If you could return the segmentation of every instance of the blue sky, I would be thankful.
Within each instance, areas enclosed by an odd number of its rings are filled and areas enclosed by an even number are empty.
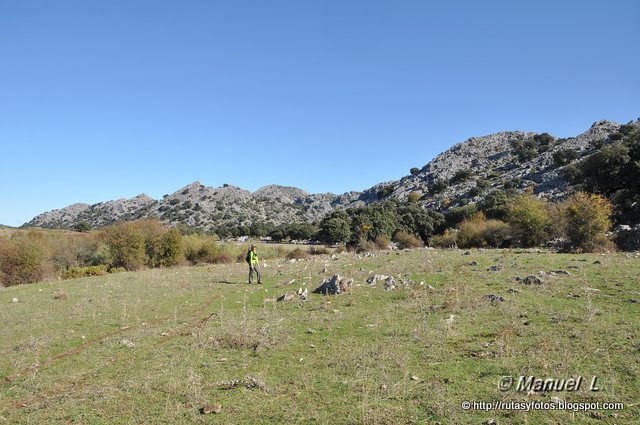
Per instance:
[[[229,183],[253,190],[267,184],[295,185],[310,192],[361,190],[383,181],[401,178],[413,166],[422,167],[437,154],[465,138],[506,130],[546,131],[559,137],[576,135],[601,118],[625,123],[639,117],[640,1],[620,1],[276,1],[159,1],[58,1],[0,0],[0,224],[20,225],[38,213],[77,202],[93,203],[145,193],[158,198],[196,180],[211,187]]]

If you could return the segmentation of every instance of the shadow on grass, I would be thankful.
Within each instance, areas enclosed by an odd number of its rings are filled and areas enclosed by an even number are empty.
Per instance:
[[[249,284],[245,281],[236,281],[222,280],[218,280],[214,282],[216,283],[220,283],[230,285],[247,285]]]

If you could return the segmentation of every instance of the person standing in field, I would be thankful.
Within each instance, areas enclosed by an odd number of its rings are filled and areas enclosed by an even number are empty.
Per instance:
[[[247,255],[247,261],[249,264],[249,284],[252,284],[253,277],[254,271],[257,276],[257,284],[262,284],[258,253],[255,245],[251,245],[250,249]]]

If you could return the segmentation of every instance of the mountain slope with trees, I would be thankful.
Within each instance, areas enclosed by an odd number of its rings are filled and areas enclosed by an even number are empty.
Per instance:
[[[422,168],[411,168],[410,174],[396,181],[381,183],[361,192],[310,194],[298,188],[273,185],[266,186],[253,193],[229,184],[214,189],[196,181],[157,201],[146,195],[89,205],[80,203],[41,214],[24,225],[28,227],[65,228],[83,230],[103,227],[118,222],[157,217],[163,223],[217,233],[221,236],[248,234],[261,235],[274,226],[317,223],[336,210],[367,206],[392,200],[398,203],[412,203],[449,215],[463,214],[467,206],[494,201],[504,190],[531,194],[551,200],[562,200],[573,190],[572,185],[584,182],[587,190],[599,192],[602,187],[608,195],[617,196],[631,208],[638,190],[628,179],[613,179],[622,187],[602,186],[603,172],[584,170],[579,179],[577,163],[591,164],[599,158],[614,156],[625,164],[617,173],[629,173],[636,161],[636,145],[623,146],[621,140],[640,128],[638,121],[623,125],[608,121],[598,121],[582,134],[572,138],[557,139],[546,133],[509,131],[468,139],[440,154]],[[636,213],[624,216],[638,218]],[[584,178],[593,171],[593,178]]]

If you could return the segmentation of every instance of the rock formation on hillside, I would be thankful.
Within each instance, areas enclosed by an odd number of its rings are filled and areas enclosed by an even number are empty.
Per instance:
[[[421,169],[399,180],[378,184],[362,192],[350,192],[340,195],[326,194],[310,194],[298,188],[273,185],[266,186],[253,193],[232,185],[213,188],[194,182],[157,201],[145,195],[94,204],[75,204],[38,215],[24,226],[71,228],[84,221],[94,227],[101,227],[120,221],[147,218],[157,218],[170,225],[182,224],[204,230],[214,230],[220,227],[250,226],[255,223],[269,223],[273,224],[315,222],[336,208],[347,208],[393,199],[404,202],[413,192],[422,205],[442,211],[453,206],[479,201],[493,190],[510,187],[552,199],[560,199],[566,195],[568,187],[561,170],[568,164],[558,164],[553,155],[566,149],[575,153],[573,163],[597,150],[597,142],[608,143],[621,124],[608,121],[597,121],[585,132],[575,137],[557,140],[549,135],[518,131],[507,131],[480,137],[473,137],[456,145],[437,156]],[[640,121],[631,124],[640,126]]]

